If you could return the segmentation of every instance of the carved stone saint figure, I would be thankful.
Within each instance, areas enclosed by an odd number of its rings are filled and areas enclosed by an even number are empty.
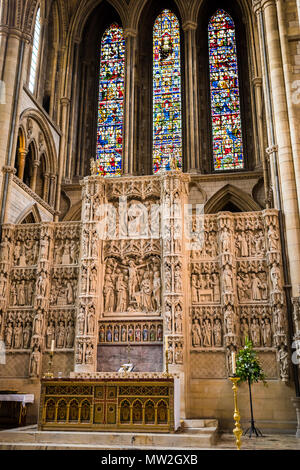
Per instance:
[[[110,268],[107,268],[107,271],[105,276],[104,285],[104,308],[105,312],[113,312],[114,310],[115,298],[115,293],[114,284],[112,278],[112,272]]]
[[[182,332],[182,311],[180,305],[177,305],[175,313],[175,330],[176,334],[181,334]]]
[[[214,337],[214,346],[217,347],[222,347],[222,325],[220,319],[217,318],[215,321],[213,329]]]
[[[252,277],[252,299],[255,301],[260,301],[261,299],[261,290],[260,290],[262,286],[259,277],[255,274],[253,274]]]
[[[211,323],[209,319],[205,319],[204,322],[203,327],[204,331],[203,340],[203,346],[206,347],[211,347],[212,345],[212,332]]]
[[[72,321],[70,320],[68,323],[68,325],[66,331],[66,348],[68,349],[72,349],[74,345],[75,333],[74,325]]]
[[[182,290],[182,279],[181,270],[179,265],[178,264],[175,268],[174,276],[175,284],[175,292],[181,292]]]
[[[260,327],[256,318],[253,319],[250,329],[251,331],[251,337],[253,344],[254,347],[258,347],[261,345],[260,334]]]
[[[246,318],[243,318],[242,320],[240,329],[241,333],[241,341],[243,346],[245,346],[245,339],[246,337],[249,338],[249,326]]]
[[[276,251],[278,250],[279,242],[279,236],[277,232],[274,228],[272,224],[270,224],[268,231],[268,238],[270,251]]]
[[[224,315],[224,320],[226,328],[226,333],[229,335],[233,335],[235,334],[235,330],[233,317],[234,313],[232,308],[231,305],[228,305]]]
[[[116,284],[117,298],[117,306],[116,311],[119,312],[126,312],[127,308],[127,285],[124,278],[124,275],[120,272],[118,276]]]
[[[154,300],[156,305],[156,309],[159,310],[161,306],[161,283],[160,274],[158,270],[154,272],[153,286],[153,290]]]
[[[192,342],[194,347],[200,347],[202,344],[202,334],[200,325],[198,319],[196,319],[193,324],[192,329]]]
[[[271,347],[272,345],[272,336],[270,320],[267,318],[265,318],[262,323],[262,335],[263,345],[266,347]]]
[[[141,283],[141,289],[142,299],[141,297],[142,303],[142,309],[147,312],[150,312],[152,309],[152,291],[151,280],[149,274],[150,273],[144,273],[143,279]]]
[[[23,328],[21,322],[18,322],[14,329],[14,348],[16,349],[20,349],[22,348],[23,338]]]
[[[221,234],[220,238],[222,245],[222,251],[225,252],[230,252],[231,246],[231,236],[227,228],[225,227],[223,232]]]
[[[74,299],[73,286],[71,282],[69,281],[68,280],[67,285],[66,291],[67,303],[68,305],[72,305],[74,303]]]
[[[23,347],[24,349],[28,349],[30,345],[31,336],[32,330],[31,325],[29,321],[27,321],[25,327],[24,326],[23,337]]]
[[[47,349],[51,349],[52,340],[56,339],[55,338],[55,333],[54,322],[52,321],[50,321],[47,327],[46,336],[47,339],[46,340]]]
[[[280,291],[281,286],[280,283],[280,268],[274,263],[272,267],[270,272],[271,280],[273,288],[273,291],[277,292]]]
[[[34,335],[42,336],[43,320],[43,316],[40,310],[38,310],[37,313],[34,318],[33,331]]]
[[[63,321],[61,321],[60,320],[59,325],[57,328],[56,338],[57,344],[57,348],[60,349],[64,348],[65,344],[65,326]]]
[[[91,344],[87,344],[85,356],[85,363],[88,364],[92,364],[93,362],[93,345]]]
[[[223,275],[224,289],[225,293],[229,293],[232,292],[233,286],[233,275],[231,270],[227,264],[224,270]]]
[[[76,363],[78,364],[82,364],[83,360],[83,345],[80,343],[79,343],[77,348],[76,357]]]
[[[12,323],[10,321],[7,326],[5,332],[5,343],[7,348],[11,348],[12,347],[13,331]]]
[[[38,377],[39,375],[40,354],[39,350],[39,346],[36,344],[35,344],[31,355],[30,362],[30,377]]]

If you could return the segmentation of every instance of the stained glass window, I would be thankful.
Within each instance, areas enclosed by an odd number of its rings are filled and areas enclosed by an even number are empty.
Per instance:
[[[41,28],[40,21],[40,8],[38,8],[35,21],[34,35],[33,40],[33,44],[31,62],[30,70],[29,85],[29,90],[34,94],[36,78],[36,74],[38,62],[39,51],[40,37]]]
[[[153,167],[154,173],[177,168],[182,169],[182,122],[181,99],[181,66],[180,43],[180,33],[179,22],[176,16],[170,10],[164,10],[157,18],[154,25],[153,38]]]
[[[99,92],[98,115],[97,150],[97,166],[99,175],[110,177],[121,176],[122,170],[123,130],[123,113],[124,93],[125,39],[124,41],[123,29],[116,24],[112,24],[105,32],[102,38],[101,47],[100,81]]]
[[[210,87],[211,97],[212,126],[213,142],[214,170],[229,170],[242,169],[244,166],[242,134],[238,71],[236,44],[235,26],[233,20],[225,11],[220,9],[215,14],[211,19],[208,27],[209,41]]]

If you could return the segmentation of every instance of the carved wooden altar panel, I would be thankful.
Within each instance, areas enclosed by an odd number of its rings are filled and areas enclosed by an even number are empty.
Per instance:
[[[138,379],[131,379],[119,376],[111,379],[82,379],[42,380],[39,419],[38,425],[40,430],[54,430],[58,431],[67,430],[77,431],[82,430],[90,431],[115,430],[127,432],[131,431],[138,432],[175,432],[174,411],[174,378]],[[180,406],[177,401],[176,406]]]

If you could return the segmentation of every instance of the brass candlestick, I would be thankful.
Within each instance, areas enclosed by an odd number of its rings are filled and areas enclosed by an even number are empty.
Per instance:
[[[235,427],[233,430],[233,434],[235,435],[236,441],[237,450],[240,450],[241,446],[241,437],[243,433],[243,432],[240,425],[240,414],[238,409],[237,398],[237,391],[238,389],[237,384],[240,379],[239,377],[229,377],[229,379],[232,383],[233,385],[232,389],[234,394],[234,415]]]
[[[54,378],[54,375],[52,371],[53,359],[54,351],[51,350],[51,351],[49,355],[48,370],[44,377],[45,378],[51,379]]]

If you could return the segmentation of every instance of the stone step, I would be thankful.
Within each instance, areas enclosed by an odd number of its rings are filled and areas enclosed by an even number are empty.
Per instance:
[[[209,448],[216,443],[216,435],[217,427],[211,427],[201,431],[193,432],[185,431],[180,433],[170,434],[148,433],[100,432],[60,432],[40,431],[32,428],[25,430],[20,429],[3,431],[0,432],[0,449],[24,449],[28,448],[35,449],[105,449],[157,449],[161,448],[166,449],[184,449]]]
[[[187,419],[183,420],[184,429],[191,429],[189,428],[200,429],[207,428],[218,427],[218,420],[214,419]]]

